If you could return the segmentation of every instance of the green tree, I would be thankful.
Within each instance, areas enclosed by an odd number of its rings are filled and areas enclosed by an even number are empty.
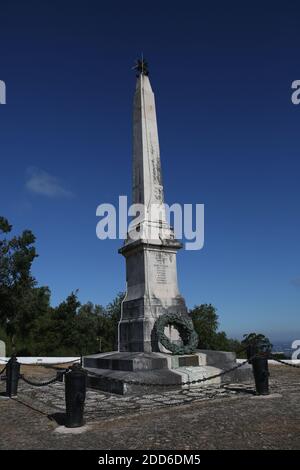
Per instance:
[[[224,331],[218,331],[219,325],[219,318],[215,307],[210,304],[203,304],[194,307],[190,312],[194,325],[196,331],[199,337],[198,349],[208,349],[226,351],[232,351],[237,352],[241,347],[241,343],[236,340],[228,338]]]
[[[76,291],[71,293],[68,297],[55,308],[53,310],[53,325],[55,334],[59,345],[57,349],[60,355],[73,355],[75,352],[77,355],[81,353],[79,344],[77,344],[78,336],[76,329],[76,318],[80,305]]]
[[[19,355],[41,355],[41,353],[37,347],[36,343],[37,339],[44,342],[44,338],[40,337],[36,330],[36,323],[46,316],[51,311],[50,304],[50,291],[48,287],[34,287],[36,288],[29,289],[23,298],[24,304],[19,306],[20,310],[17,314],[17,325],[15,337],[15,347]]]
[[[199,337],[199,342],[198,347],[201,349],[214,349],[215,342],[217,330],[219,325],[218,318],[215,307],[210,304],[203,304],[194,307],[190,312],[194,325],[196,331]]]
[[[72,292],[68,297],[55,308],[50,307],[46,310],[42,310],[36,318],[32,329],[35,340],[33,345],[31,342],[31,351],[36,355],[57,356],[80,355],[80,346],[78,340],[76,318],[80,303],[77,297],[77,292]]]
[[[79,309],[75,319],[75,337],[76,345],[77,349],[82,355],[95,353],[99,351],[99,343],[98,334],[99,322],[99,318],[103,313],[104,310],[102,306],[94,305],[90,302],[86,304],[82,305]]]
[[[0,217],[0,325],[9,340],[10,347],[14,337],[15,342],[23,339],[28,336],[28,332],[31,324],[34,318],[38,313],[34,307],[43,296],[46,302],[47,296],[46,287],[43,291],[35,289],[36,285],[36,281],[31,273],[31,266],[34,259],[38,256],[34,247],[35,237],[30,230],[24,230],[20,236],[10,236],[12,228],[7,219]]]
[[[125,296],[125,292],[119,292],[112,302],[107,305],[106,310],[106,316],[109,321],[107,327],[108,325],[108,332],[107,332],[110,343],[111,349],[109,350],[116,350],[118,346],[118,324],[120,320],[121,314],[121,305],[123,300]]]

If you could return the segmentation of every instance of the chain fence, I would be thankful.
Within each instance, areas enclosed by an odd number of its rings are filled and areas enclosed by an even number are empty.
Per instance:
[[[125,384],[130,385],[149,387],[175,387],[181,385],[187,386],[192,385],[203,383],[218,378],[235,371],[240,368],[249,363],[258,355],[256,354],[249,359],[247,359],[239,364],[232,367],[232,368],[225,370],[213,375],[193,380],[189,380],[185,382],[181,383],[157,383],[145,382],[133,380],[128,380],[121,378],[117,378],[99,374],[88,369],[84,369],[89,376],[93,376],[101,379],[102,378],[109,381],[114,382],[118,382],[120,381]],[[58,371],[56,376],[48,380],[44,381],[34,381],[22,375],[20,377],[24,382],[32,386],[41,387],[50,385],[63,380],[63,376],[68,373],[68,369],[63,371],[59,372]],[[269,357],[281,364],[299,369],[300,367],[294,364],[291,364],[279,359],[272,355]],[[6,370],[6,365],[0,373],[0,375]],[[70,361],[72,363],[75,361]]]
[[[46,386],[50,385],[56,382],[60,382],[63,380],[63,376],[69,371],[65,370],[57,373],[56,376],[48,380],[44,381],[34,381],[25,377],[23,374],[20,377],[21,381],[22,380],[29,385],[39,387]]]
[[[32,386],[41,387],[50,385],[56,382],[60,382],[63,381],[63,376],[69,371],[66,369],[61,371],[57,371],[57,372],[56,376],[44,381],[34,381],[24,376],[24,374],[20,374],[19,379],[23,380],[26,383]],[[56,363],[50,365],[56,366],[54,365],[68,364],[73,363],[78,361],[71,360],[73,361],[69,361],[61,363]],[[9,361],[8,362],[0,372],[0,376],[4,373],[7,368]],[[21,365],[24,366],[32,366],[32,364],[29,364],[17,362]],[[46,365],[44,364],[34,364],[37,365]],[[3,377],[4,380],[7,377]]]
[[[102,375],[87,369],[82,368],[88,375],[114,382],[121,382],[128,385],[146,387],[150,388],[146,405],[140,403],[136,396],[129,397],[124,400],[123,406],[118,402],[109,402],[109,406],[97,411],[103,416],[110,416],[117,413],[122,414],[127,413],[131,410],[140,410],[153,409],[153,406],[171,407],[206,399],[211,399],[222,395],[214,385],[208,383],[206,387],[189,387],[193,385],[205,383],[231,373],[249,363],[258,357],[263,357],[267,359],[266,355],[262,355],[255,353],[248,359],[230,368],[209,376],[197,379],[179,383],[151,383],[143,381],[129,380]],[[18,378],[33,387],[45,387],[62,381],[65,376],[72,371],[72,367],[57,371],[56,376],[45,380],[37,381],[20,374]],[[51,414],[36,408],[31,403],[27,403],[15,397],[10,397],[18,403],[50,418]],[[271,354],[267,358],[276,360],[278,363],[299,369],[299,366],[282,361]],[[90,411],[92,417],[95,413],[93,401],[89,405],[93,412]],[[0,375],[4,373],[7,365],[1,370]],[[63,388],[58,388],[59,393],[62,393]],[[154,388],[158,388],[162,391],[154,391]],[[48,389],[45,394],[51,393]],[[76,361],[68,361],[73,364]],[[63,363],[57,363],[58,366]],[[221,396],[228,396],[226,394]]]
[[[97,377],[98,378],[104,378],[112,382],[117,382],[121,380],[124,384],[131,385],[153,387],[175,387],[181,385],[186,385],[184,386],[193,385],[203,383],[220,377],[232,372],[238,369],[243,366],[249,362],[247,359],[245,362],[236,365],[231,368],[214,375],[180,383],[163,383],[165,384],[157,383],[141,382],[133,380],[127,380],[115,378],[98,374],[90,370],[84,369],[88,375]],[[37,387],[41,387],[50,385],[63,380],[63,376],[69,372],[66,368],[65,370],[57,372],[56,376],[44,381],[35,381],[28,378],[22,373],[19,378],[29,385]],[[7,366],[7,364],[1,372],[0,375],[4,372]],[[252,359],[256,356],[254,356],[250,359]]]
[[[219,378],[236,370],[251,362],[257,356],[259,355],[255,354],[252,357],[228,369],[213,375],[180,383],[173,382],[165,383],[155,383],[130,380],[102,375],[87,369],[84,369],[89,376],[93,376],[102,379],[100,378],[113,382],[121,382],[128,385],[148,387],[175,387],[181,385],[188,386],[207,382],[211,380]],[[56,376],[44,381],[34,381],[21,374],[19,378],[29,385],[39,387],[47,386],[58,382],[62,382],[65,374],[67,374],[70,369],[65,369],[57,372]],[[291,364],[277,358],[276,356],[270,355],[269,358],[274,360],[280,364],[299,369],[299,365]],[[73,360],[68,362],[51,364],[51,366],[77,362]],[[7,367],[7,363],[0,372],[0,376],[4,373]],[[244,348],[238,352],[246,351],[246,348]],[[20,365],[30,365],[26,364],[20,363]]]
[[[234,371],[238,369],[248,363],[248,360],[231,368],[214,375],[180,383],[163,383],[165,384],[157,383],[141,382],[133,380],[127,380],[104,376],[85,369],[88,375],[94,376],[98,378],[104,378],[110,381],[115,382],[121,381],[127,385],[131,385],[153,387],[175,387],[181,385],[193,385],[199,383],[203,383],[210,380],[218,378],[226,374]],[[66,370],[62,372],[58,372],[56,376],[48,380],[44,381],[34,381],[22,375],[19,378],[29,385],[37,387],[41,387],[50,385],[56,382],[61,382],[63,377],[68,371]]]
[[[283,360],[280,359],[275,356],[271,355],[270,358],[270,359],[274,360],[279,363],[283,365],[284,365],[295,368],[300,369],[300,365],[292,364],[293,363],[288,363]]]

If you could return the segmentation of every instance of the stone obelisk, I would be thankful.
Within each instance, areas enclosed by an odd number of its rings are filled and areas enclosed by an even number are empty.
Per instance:
[[[174,237],[173,229],[167,224],[164,200],[155,101],[148,74],[147,64],[142,60],[137,63],[138,73],[134,98],[133,113],[133,204],[143,204],[143,210],[137,222],[132,224],[126,241],[119,251],[126,259],[126,270],[127,292],[122,305],[121,319],[119,325],[119,352],[156,352],[160,350],[154,327],[158,317],[165,313],[179,313],[186,315],[187,311],[184,299],[179,292],[177,278],[176,253],[182,246]],[[172,339],[178,340],[178,333],[174,329],[171,335]]]
[[[88,373],[88,386],[109,392],[121,394],[149,393],[149,385],[152,394],[157,384],[160,393],[162,385],[185,387],[187,382],[193,383],[196,387],[199,379],[201,385],[204,377],[215,377],[206,383],[214,383],[248,381],[251,374],[251,367],[235,370],[230,374],[220,374],[236,365],[235,354],[216,351],[204,351],[196,350],[194,354],[174,355],[163,349],[158,340],[156,332],[156,322],[161,315],[168,314],[168,318],[188,315],[185,302],[178,289],[176,259],[177,252],[181,245],[175,238],[165,213],[155,102],[148,75],[147,64],[142,60],[137,63],[138,74],[134,99],[133,122],[133,203],[139,204],[140,215],[129,224],[127,238],[119,252],[126,258],[127,293],[122,305],[121,319],[119,323],[119,332],[118,351],[106,352],[84,357],[83,364]],[[166,328],[164,332],[173,341],[180,341],[177,330],[172,328],[168,335]]]

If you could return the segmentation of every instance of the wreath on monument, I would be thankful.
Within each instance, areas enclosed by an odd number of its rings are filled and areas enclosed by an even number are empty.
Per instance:
[[[181,314],[177,313],[167,313],[162,315],[157,319],[156,324],[156,329],[158,340],[164,347],[175,355],[186,354],[194,353],[198,345],[198,336],[196,332],[191,318],[186,315]],[[165,335],[164,330],[166,326],[174,326],[178,331],[181,339],[184,345],[178,345],[173,342]]]

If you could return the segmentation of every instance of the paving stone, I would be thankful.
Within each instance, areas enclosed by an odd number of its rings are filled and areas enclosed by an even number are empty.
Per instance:
[[[229,387],[172,391],[156,394],[149,394],[131,399],[95,392],[87,394],[85,418],[88,429],[85,433],[79,435],[54,433],[58,422],[49,419],[48,415],[63,414],[65,409],[64,396],[64,384],[57,383],[45,388],[34,388],[21,383],[18,399],[35,409],[13,400],[0,400],[0,449],[64,449],[175,449],[300,449],[300,402],[299,397],[300,371],[286,366],[271,366],[270,389],[271,393],[278,396],[273,399],[254,399],[254,389],[248,386],[240,388],[233,384]],[[0,394],[5,388],[5,383],[0,382]],[[46,378],[40,375],[40,380]]]

